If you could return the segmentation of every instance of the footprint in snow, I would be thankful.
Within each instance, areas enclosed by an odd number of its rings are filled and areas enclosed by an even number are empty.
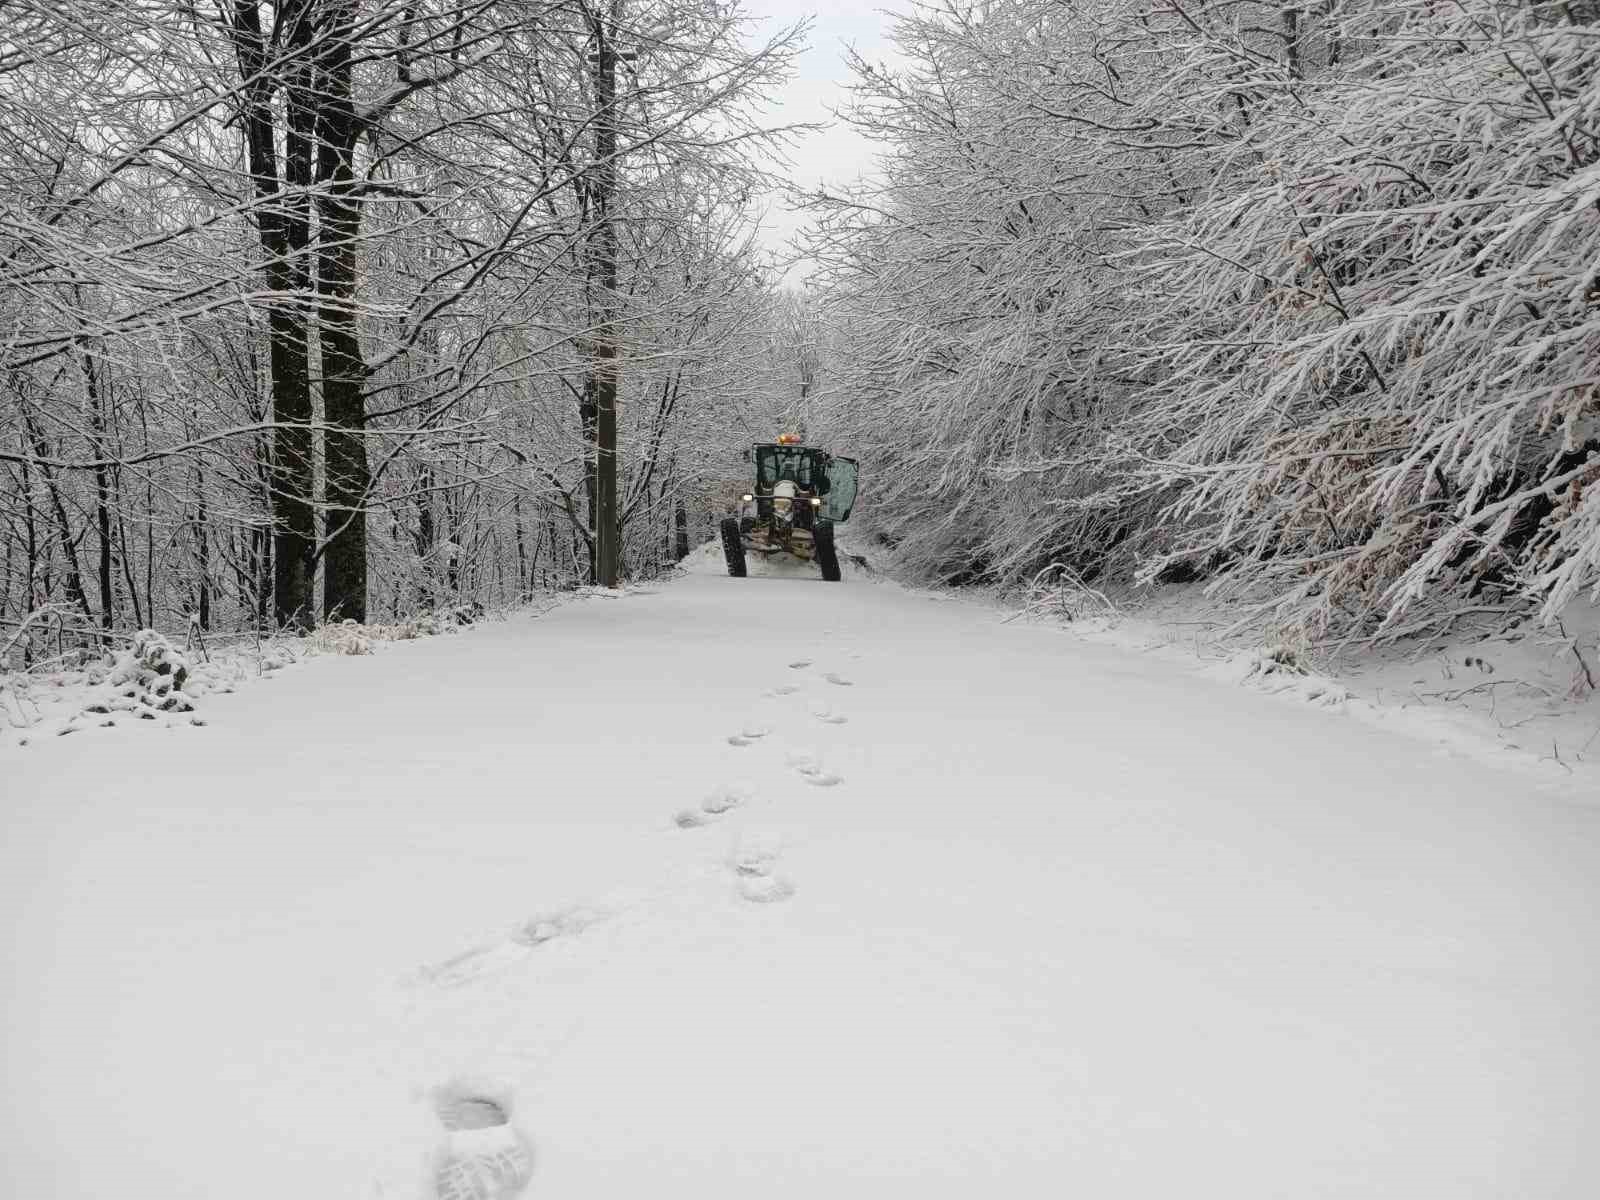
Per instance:
[[[804,669],[812,666],[812,660],[803,659],[789,662],[788,666],[792,669]]]
[[[434,1107],[444,1131],[431,1162],[432,1193],[439,1200],[510,1200],[522,1192],[532,1177],[533,1155],[529,1139],[511,1122],[512,1102],[506,1090],[493,1087],[481,1088],[451,1083],[434,1091]]]
[[[521,961],[529,950],[559,937],[575,935],[612,915],[605,910],[584,906],[573,906],[538,915],[522,923],[505,940],[475,947],[436,964],[421,968],[416,974],[419,978],[441,988],[455,988],[464,986]]]
[[[576,906],[532,917],[511,934],[511,940],[522,946],[532,947],[541,945],[558,937],[579,933],[604,919],[608,914],[599,910],[581,906]]]
[[[729,736],[726,740],[731,746],[742,747],[751,745],[768,735],[771,731],[768,727],[757,725],[751,725],[743,728],[739,734]]]
[[[455,988],[462,987],[522,960],[526,952],[526,945],[507,940],[469,949],[441,962],[420,968],[416,973],[417,978],[441,988]]]
[[[781,697],[795,694],[801,690],[798,685],[780,685],[770,690],[767,694],[770,696]]]
[[[737,848],[730,861],[735,876],[738,893],[745,900],[754,903],[769,903],[787,899],[794,894],[794,886],[791,881],[776,874],[775,869],[781,846],[773,835],[756,835],[745,840]]]
[[[832,787],[844,782],[844,776],[826,769],[815,755],[807,754],[793,754],[788,757],[788,765],[801,776],[804,781],[813,786],[822,787]]]
[[[702,800],[701,807],[708,814],[719,815],[745,803],[751,798],[745,789],[725,785],[713,791]]]
[[[748,790],[740,787],[726,786],[715,789],[701,800],[699,810],[687,809],[679,812],[674,819],[679,828],[695,828],[709,824],[712,820],[748,802],[752,797]]]
[[[854,686],[853,681],[839,674],[830,672],[823,676],[829,684],[840,686]]]
[[[788,899],[795,893],[794,885],[788,879],[772,875],[757,876],[741,875],[738,882],[738,892],[742,899],[754,903],[771,903]]]
[[[847,723],[848,717],[837,713],[829,706],[824,704],[814,705],[810,710],[812,717],[825,724],[840,725]]]

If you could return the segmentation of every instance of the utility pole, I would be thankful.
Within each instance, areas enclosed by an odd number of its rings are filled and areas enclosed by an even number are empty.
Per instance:
[[[618,54],[614,44],[622,0],[610,0],[608,16],[598,2],[592,11],[595,52],[588,56],[593,68],[597,110],[595,118],[595,226],[591,246],[594,278],[599,298],[593,313],[599,317],[594,339],[593,390],[595,405],[594,453],[595,457],[595,584],[608,588],[620,586],[621,536],[617,498],[617,403],[619,364],[617,285],[617,238],[612,209],[617,181],[616,63],[619,59],[633,60],[636,54]]]

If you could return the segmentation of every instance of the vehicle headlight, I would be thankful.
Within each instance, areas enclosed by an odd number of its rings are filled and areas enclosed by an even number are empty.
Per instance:
[[[810,499],[810,505],[814,508],[820,508],[822,504],[821,498],[814,497]]]
[[[750,502],[754,500],[754,495],[750,493],[746,493],[741,496],[741,500],[744,502]]]

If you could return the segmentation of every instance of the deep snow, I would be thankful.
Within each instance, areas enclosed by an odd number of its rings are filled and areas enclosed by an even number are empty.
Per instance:
[[[533,1196],[969,1197],[977,1185],[1014,1197],[1586,1198],[1600,1191],[1598,807],[1580,792],[1148,658],[879,583],[721,577],[707,554],[688,578],[357,658],[316,658],[205,703],[206,727],[95,729],[0,751],[0,903],[11,917],[0,1172],[11,1196],[257,1199],[468,1194],[489,1178],[460,1165],[479,1146],[513,1176],[531,1146]]]

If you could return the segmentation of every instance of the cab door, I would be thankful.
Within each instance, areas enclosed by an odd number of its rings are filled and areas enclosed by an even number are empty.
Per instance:
[[[856,460],[842,457],[830,457],[826,470],[829,487],[819,514],[825,520],[842,523],[848,520],[857,495],[858,469]]]

